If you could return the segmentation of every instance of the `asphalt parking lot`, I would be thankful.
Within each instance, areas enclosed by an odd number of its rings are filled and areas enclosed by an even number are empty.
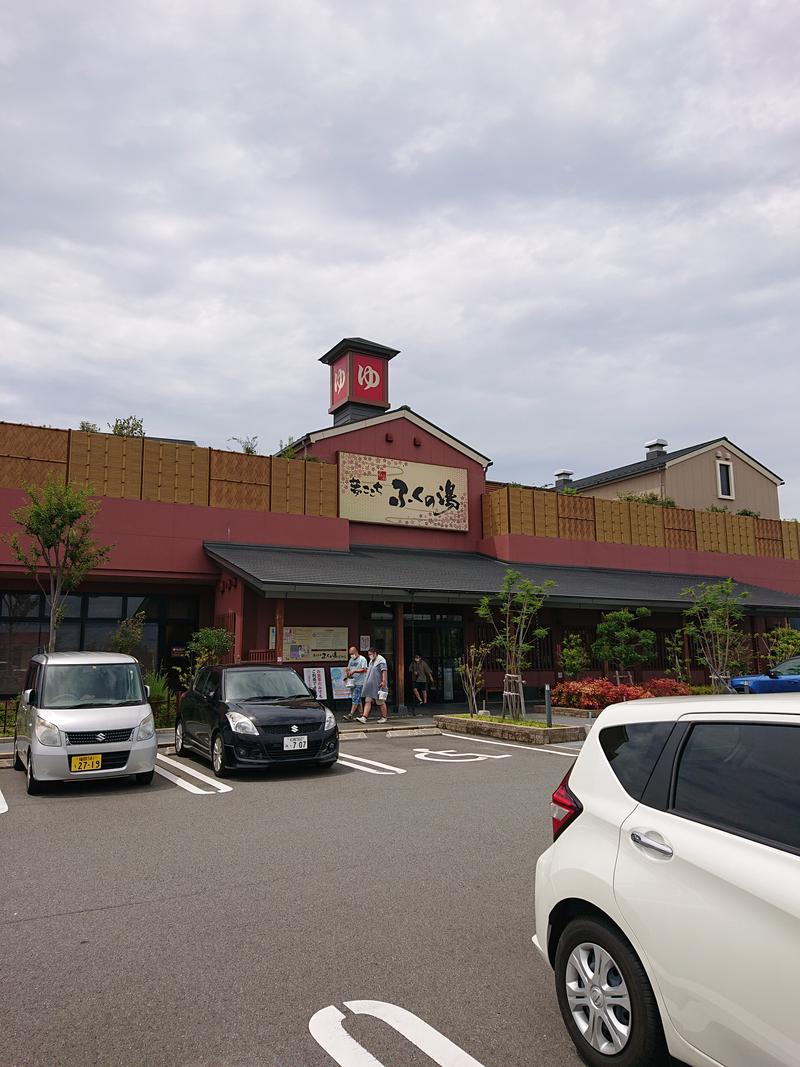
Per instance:
[[[494,745],[461,737],[384,737],[344,742],[340,764],[330,772],[288,770],[231,777],[223,790],[203,762],[160,756],[153,785],[141,788],[126,780],[51,787],[42,797],[27,797],[22,773],[0,770],[0,840],[3,985],[1,1064],[269,1065],[422,1067],[437,1062],[456,1067],[574,1067],[579,1063],[560,1021],[550,975],[531,947],[535,858],[549,844],[549,798],[575,751]]]

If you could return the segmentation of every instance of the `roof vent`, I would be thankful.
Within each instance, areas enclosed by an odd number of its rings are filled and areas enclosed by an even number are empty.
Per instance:
[[[654,459],[663,457],[667,454],[666,450],[668,443],[665,439],[658,438],[645,443],[646,455],[646,460]]]
[[[562,469],[554,473],[555,483],[555,488],[558,490],[563,488],[572,484],[572,476],[574,472],[572,470]]]

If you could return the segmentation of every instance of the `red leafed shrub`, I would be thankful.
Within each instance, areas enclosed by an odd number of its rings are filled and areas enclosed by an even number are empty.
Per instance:
[[[655,678],[646,683],[645,689],[654,697],[679,696],[686,696],[691,695],[691,688],[686,684],[671,678]]]
[[[581,681],[567,681],[557,684],[552,691],[552,701],[555,706],[575,708],[585,710],[600,710],[612,704],[658,696],[667,696],[690,695],[691,691],[688,686],[668,678],[657,678],[644,685],[616,684],[606,679],[596,679]]]

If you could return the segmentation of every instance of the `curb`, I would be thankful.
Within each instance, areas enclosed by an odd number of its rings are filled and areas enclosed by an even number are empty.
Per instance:
[[[472,719],[464,719],[448,716],[435,716],[434,721],[442,730],[463,735],[489,738],[540,746],[578,741],[584,741],[586,736],[586,726],[555,726],[547,728],[520,725],[488,722]]]
[[[441,730],[434,726],[400,727],[377,727],[370,730],[348,731],[340,732],[340,743],[355,740],[364,740],[370,736],[383,735],[389,738],[412,736],[424,736],[441,735]]]

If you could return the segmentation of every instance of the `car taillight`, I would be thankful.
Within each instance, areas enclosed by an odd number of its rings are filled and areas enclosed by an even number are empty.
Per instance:
[[[570,769],[552,795],[551,808],[553,842],[557,839],[560,835],[577,817],[583,809],[581,803],[570,789],[568,783],[572,768]]]

